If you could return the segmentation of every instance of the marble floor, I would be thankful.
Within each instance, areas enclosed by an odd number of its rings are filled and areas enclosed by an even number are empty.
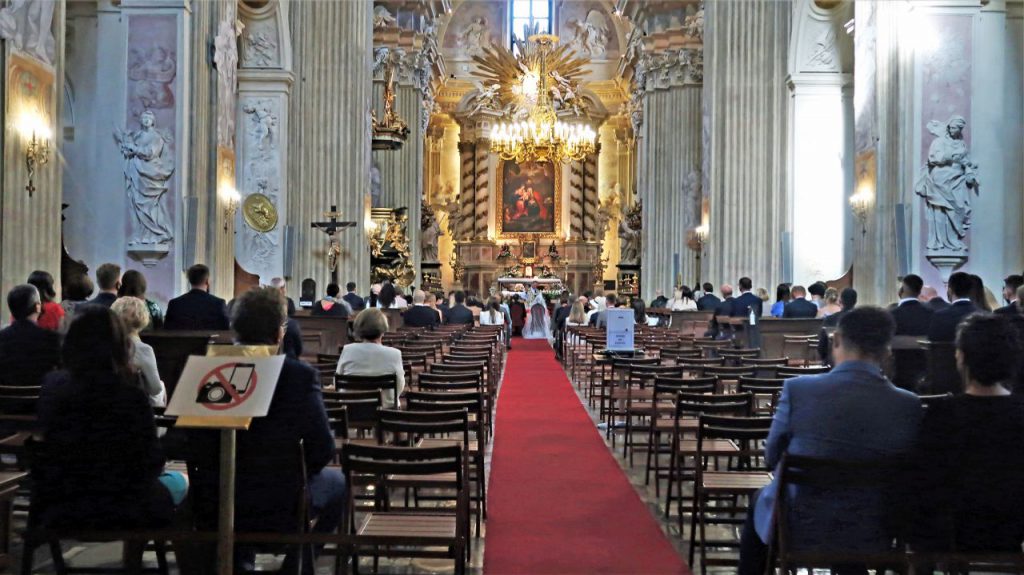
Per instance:
[[[644,471],[643,458],[639,456],[633,469],[621,456],[621,445],[614,451],[606,440],[610,452],[650,510],[652,518],[659,524],[680,555],[685,559],[688,551],[687,541],[680,535],[675,515],[668,520],[664,520],[664,497],[656,499],[654,487],[644,485]],[[121,546],[117,543],[101,544],[75,544],[65,546],[65,559],[72,565],[105,568],[119,565]],[[379,573],[399,575],[415,573],[445,573],[453,571],[451,561],[398,559],[381,561]],[[486,543],[486,525],[484,525],[482,536],[474,541],[472,557],[468,572],[477,575],[483,572],[483,560]],[[34,573],[47,574],[55,572],[47,551],[42,549],[36,552]],[[257,568],[261,570],[273,570],[281,560],[271,556],[259,556]],[[319,562],[317,571],[318,575],[332,574],[333,557],[323,557]],[[605,434],[597,429],[598,411],[589,408],[583,395],[577,390],[582,404],[587,410],[595,424],[595,433]],[[20,561],[20,539],[14,537],[15,565]],[[15,530],[23,525],[24,516],[18,513],[15,519]],[[486,468],[489,475],[492,442],[486,453]],[[155,558],[150,552],[145,559],[148,565],[155,565]],[[179,573],[170,554],[171,573]],[[735,572],[730,568],[716,568],[717,573]],[[369,572],[369,564],[364,562],[362,572]]]

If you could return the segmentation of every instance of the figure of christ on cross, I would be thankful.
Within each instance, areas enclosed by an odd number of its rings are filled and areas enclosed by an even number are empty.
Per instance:
[[[352,221],[339,221],[341,214],[337,209],[337,205],[332,205],[330,211],[323,213],[323,217],[328,219],[327,221],[315,222],[311,222],[311,227],[323,231],[328,237],[328,249],[327,253],[328,265],[331,272],[332,282],[336,284],[339,282],[338,273],[338,261],[341,251],[341,246],[336,236],[340,229],[356,226],[356,222]]]

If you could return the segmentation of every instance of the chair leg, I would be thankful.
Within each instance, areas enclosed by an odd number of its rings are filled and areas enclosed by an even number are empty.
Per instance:
[[[52,540],[48,543],[50,550],[52,559],[57,575],[66,575],[67,569],[63,556],[62,549],[58,540]]]
[[[32,575],[33,562],[35,551],[37,547],[34,541],[29,538],[25,538],[23,541],[23,547],[21,561],[20,575]]]
[[[689,540],[689,551],[688,562],[691,567],[691,569],[694,564],[696,544],[696,525],[699,501],[699,494],[695,485],[695,491],[693,495],[693,503],[691,513]],[[682,517],[680,517],[680,525],[682,528]],[[703,558],[703,548],[702,550],[702,560]]]
[[[169,569],[166,554],[167,547],[166,546],[166,542],[162,541],[154,541],[154,544],[158,568],[160,575],[169,575]]]

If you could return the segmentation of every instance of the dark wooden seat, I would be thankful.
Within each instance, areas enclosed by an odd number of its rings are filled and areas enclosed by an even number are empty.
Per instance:
[[[763,463],[763,442],[767,439],[772,421],[771,417],[737,417],[719,416],[703,413],[699,417],[693,504],[691,515],[689,560],[692,565],[697,547],[702,550],[701,573],[706,575],[708,566],[736,565],[736,559],[709,556],[708,548],[739,548],[738,540],[712,540],[707,537],[707,525],[742,525],[747,505],[737,504],[739,500],[748,498],[771,481],[772,476]],[[725,466],[710,467],[720,461],[723,443],[734,446],[735,452],[730,454]]]
[[[373,391],[382,392],[389,391],[393,394],[394,400],[394,406],[399,405],[399,396],[397,388],[398,383],[396,374],[391,373],[380,375],[367,375],[337,374],[335,377],[335,387],[337,390],[352,391]]]
[[[406,481],[412,476],[434,476],[439,482],[445,473],[454,478],[447,487],[454,491],[455,508],[438,507],[425,509],[399,508],[397,503],[383,496],[377,498],[375,508],[361,521],[357,521],[350,497],[348,531],[354,536],[351,550],[354,567],[358,567],[359,557],[364,554],[373,557],[424,557],[447,558],[454,560],[456,575],[464,575],[467,555],[469,516],[468,490],[462,446],[454,444],[449,446],[424,448],[420,447],[391,447],[347,445],[342,448],[342,469],[350,480],[352,474],[363,474],[374,478],[375,493],[387,494],[394,476],[400,476]]]

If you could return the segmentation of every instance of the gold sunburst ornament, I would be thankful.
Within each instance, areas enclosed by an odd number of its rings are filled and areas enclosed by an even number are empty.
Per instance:
[[[491,150],[504,160],[569,162],[581,160],[596,150],[596,132],[589,124],[566,122],[559,119],[559,110],[565,115],[585,116],[587,106],[579,94],[579,84],[586,61],[564,46],[556,47],[558,36],[546,34],[532,34],[527,43],[519,42],[519,57],[504,48],[487,49],[483,57],[473,58],[481,67],[485,84],[498,87],[497,97],[505,105],[503,109],[508,119],[493,126],[490,134]]]

